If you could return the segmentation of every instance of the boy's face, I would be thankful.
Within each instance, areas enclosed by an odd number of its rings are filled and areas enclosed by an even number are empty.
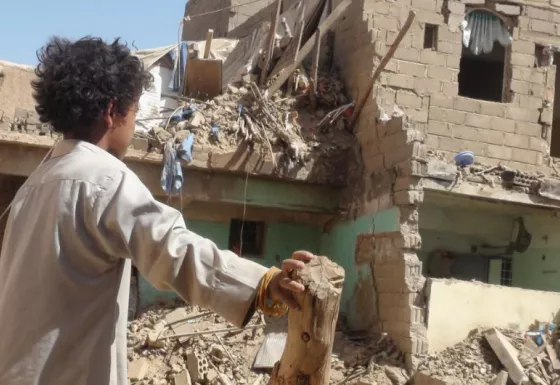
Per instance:
[[[124,116],[116,115],[111,118],[112,122],[107,138],[107,151],[120,159],[123,159],[132,140],[135,129],[135,119],[138,108],[138,102],[135,102]]]

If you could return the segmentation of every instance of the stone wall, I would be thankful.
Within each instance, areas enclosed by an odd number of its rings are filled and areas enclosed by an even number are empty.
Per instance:
[[[363,91],[372,71],[391,45],[411,10],[418,12],[415,21],[383,73],[374,91],[374,96],[385,113],[391,114],[395,105],[402,109],[415,129],[427,135],[426,143],[430,148],[440,150],[449,158],[463,150],[472,150],[481,162],[491,165],[499,163],[527,171],[543,170],[548,165],[556,66],[535,66],[536,52],[546,44],[559,45],[560,39],[557,35],[560,12],[527,5],[485,4],[483,0],[400,0],[393,2],[362,0],[357,2],[337,30],[337,55],[338,65],[354,96]],[[493,102],[459,97],[458,77],[462,53],[462,34],[459,27],[467,8],[484,7],[494,11],[513,25],[513,44],[505,50],[504,102]],[[437,26],[437,42],[434,48],[424,48],[424,33],[427,25]]]
[[[359,144],[355,152],[355,165],[350,166],[349,185],[343,200],[353,218],[397,207],[399,214],[397,231],[382,233],[372,231],[360,234],[356,241],[355,269],[362,270],[364,265],[369,265],[373,289],[376,295],[371,296],[371,303],[360,304],[364,307],[374,307],[378,323],[371,328],[373,332],[387,332],[405,353],[422,353],[427,350],[424,308],[422,265],[416,253],[420,246],[420,237],[418,233],[418,204],[422,201],[423,193],[419,187],[420,164],[416,159],[422,156],[427,150],[424,144],[425,133],[417,129],[401,111],[384,110],[378,94],[367,103],[354,130]],[[355,98],[364,91],[376,65],[380,59],[376,50],[377,32],[372,28],[373,17],[369,15],[362,2],[355,1],[337,26],[335,38],[335,56],[337,64],[351,97]]]

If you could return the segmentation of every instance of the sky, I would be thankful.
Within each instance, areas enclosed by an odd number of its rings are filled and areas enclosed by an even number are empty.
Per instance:
[[[36,52],[47,40],[50,36],[58,35],[74,39],[89,35],[111,40],[118,37],[140,49],[169,45],[177,42],[179,22],[183,16],[186,0],[164,0],[160,2],[143,0],[2,0],[2,22],[0,22],[0,60],[31,65],[37,65]]]

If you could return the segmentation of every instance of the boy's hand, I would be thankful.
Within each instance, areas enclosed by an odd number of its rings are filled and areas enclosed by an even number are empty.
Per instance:
[[[279,272],[271,279],[267,289],[268,296],[273,300],[283,302],[290,308],[296,310],[301,310],[293,294],[303,292],[305,289],[301,283],[294,281],[290,278],[290,273],[295,270],[300,270],[315,256],[311,253],[306,251],[298,251],[293,253],[291,258],[282,262],[282,270]]]

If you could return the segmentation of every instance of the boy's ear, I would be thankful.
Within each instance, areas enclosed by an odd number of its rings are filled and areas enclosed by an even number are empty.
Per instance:
[[[114,124],[115,114],[115,104],[113,100],[111,100],[107,106],[103,114],[103,119],[105,123],[108,128],[112,128]]]

